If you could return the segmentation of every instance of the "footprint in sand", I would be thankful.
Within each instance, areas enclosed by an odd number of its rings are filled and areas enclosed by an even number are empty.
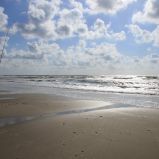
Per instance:
[[[67,144],[62,144],[62,146],[65,146]]]
[[[78,157],[78,155],[76,154],[73,156]]]
[[[151,132],[151,129],[146,129],[147,132]]]
[[[62,124],[64,127],[65,123],[65,122],[63,122]]]
[[[77,135],[77,132],[74,132],[72,133]]]

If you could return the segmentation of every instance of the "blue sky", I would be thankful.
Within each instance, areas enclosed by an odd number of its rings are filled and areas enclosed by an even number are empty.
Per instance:
[[[158,70],[159,60],[159,1],[155,0],[71,0],[0,0],[0,50],[2,48],[6,31],[10,28],[10,32],[7,43],[4,56],[1,64],[0,65],[0,74],[159,74],[159,68]]]

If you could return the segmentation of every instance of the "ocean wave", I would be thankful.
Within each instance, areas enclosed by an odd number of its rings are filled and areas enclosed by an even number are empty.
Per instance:
[[[0,83],[1,81],[8,82],[12,82],[30,85],[50,87],[63,88],[72,89],[83,90],[104,92],[119,93],[140,94],[155,95],[159,95],[159,77],[157,76],[136,76],[120,75],[110,76],[104,75],[100,76],[86,75],[33,75],[29,76],[25,75],[20,75],[22,76],[1,76],[0,79]]]

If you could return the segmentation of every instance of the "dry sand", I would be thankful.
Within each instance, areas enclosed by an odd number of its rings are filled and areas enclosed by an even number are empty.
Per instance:
[[[155,109],[137,108],[111,108],[113,109],[97,110],[79,113],[74,113],[55,115],[51,115],[47,117],[43,117],[27,122],[6,126],[0,128],[0,159],[72,159],[76,158],[89,159],[159,159],[159,110]],[[111,105],[108,103],[98,101],[76,100],[55,96],[31,94],[24,94],[22,95],[0,95],[0,119],[7,117],[11,117],[36,116],[40,114],[44,114],[60,112],[67,112],[70,110],[89,109],[106,105]],[[10,99],[5,97],[11,97]]]

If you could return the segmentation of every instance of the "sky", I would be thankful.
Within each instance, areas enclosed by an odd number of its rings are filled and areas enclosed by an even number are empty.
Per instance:
[[[4,44],[6,32],[9,30],[9,35],[6,37],[7,41],[2,61],[0,64],[0,74],[103,74],[134,74],[159,75],[159,0],[0,0],[0,53]]]

